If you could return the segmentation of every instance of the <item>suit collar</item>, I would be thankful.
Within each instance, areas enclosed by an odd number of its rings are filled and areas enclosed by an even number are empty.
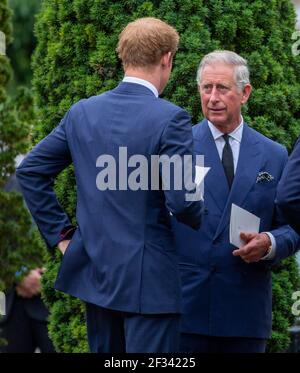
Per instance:
[[[250,128],[244,122],[243,134],[241,143],[238,163],[233,183],[230,192],[229,190],[224,171],[214,140],[208,125],[207,120],[205,120],[193,128],[194,136],[195,150],[196,154],[204,154],[204,163],[206,167],[211,167],[205,179],[205,194],[209,193],[219,209],[222,216],[218,227],[216,231],[215,238],[227,227],[230,221],[230,213],[232,202],[241,207],[256,180],[258,174],[265,161],[263,154],[263,149],[260,141],[254,130]]]
[[[238,161],[237,168],[233,183],[224,209],[221,220],[216,233],[215,237],[222,233],[225,228],[230,224],[230,212],[232,203],[242,206],[248,194],[256,182],[256,180],[258,173],[265,161],[264,158],[264,154],[262,146],[256,134],[252,129],[245,125],[244,127],[242,140],[240,148],[239,160]]]
[[[141,95],[145,95],[155,97],[154,93],[148,88],[140,84],[125,82],[121,82],[116,88],[111,91],[118,94],[124,94]]]
[[[129,76],[125,76],[123,79],[123,82],[138,84],[139,84],[151,90],[151,91],[155,96],[156,97],[160,96],[159,95],[157,88],[150,82],[146,80],[134,77]]]
[[[207,119],[205,120],[193,128],[194,136],[194,145],[196,154],[203,154],[205,167],[211,167],[205,179],[205,194],[209,193],[214,200],[217,206],[221,212],[224,210],[229,193],[229,189],[224,171],[215,143],[213,136],[208,125]]]

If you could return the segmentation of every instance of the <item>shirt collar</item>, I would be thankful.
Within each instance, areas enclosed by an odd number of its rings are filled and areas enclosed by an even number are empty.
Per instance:
[[[151,83],[149,81],[135,77],[127,76],[126,75],[123,79],[123,82],[139,84],[143,86],[144,86],[152,91],[156,98],[157,97],[159,96],[157,88]]]
[[[233,131],[228,135],[231,137],[240,143],[241,143],[242,138],[244,121],[242,115],[241,118],[241,122],[239,126]],[[214,139],[215,140],[216,140],[223,136],[224,134],[216,127],[209,121],[208,120],[208,124]]]

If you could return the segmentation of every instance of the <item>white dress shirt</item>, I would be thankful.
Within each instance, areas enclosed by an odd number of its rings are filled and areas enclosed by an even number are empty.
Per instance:
[[[236,171],[239,156],[241,140],[242,140],[243,128],[244,124],[243,123],[243,117],[240,124],[232,133],[228,134],[229,136],[229,143],[231,147],[233,155],[234,167],[234,174]],[[224,138],[221,136],[225,135],[209,121],[208,120],[208,124],[215,142],[218,152],[220,159],[222,159],[223,147],[224,149],[225,142]]]
[[[159,96],[157,88],[151,83],[149,81],[142,79],[134,77],[126,76],[123,78],[123,82],[138,84],[143,86],[147,88],[152,91],[156,98],[157,97]]]
[[[234,167],[234,173],[236,173],[241,143],[242,139],[244,123],[242,115],[241,117],[241,122],[239,126],[235,130],[228,134],[229,136],[229,143],[231,147],[233,155]],[[207,122],[215,142],[220,159],[222,161],[222,156],[223,150],[225,143],[225,141],[223,137],[224,133],[223,133],[209,121]],[[272,259],[274,258],[276,251],[276,242],[275,238],[272,233],[268,232],[262,232],[267,234],[271,241],[271,249],[268,254],[261,258],[261,260]]]

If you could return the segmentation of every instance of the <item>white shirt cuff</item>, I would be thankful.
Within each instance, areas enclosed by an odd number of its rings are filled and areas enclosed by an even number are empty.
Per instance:
[[[261,232],[268,235],[271,241],[271,249],[269,253],[261,258],[260,260],[271,260],[275,257],[276,253],[276,241],[272,233],[268,232]]]

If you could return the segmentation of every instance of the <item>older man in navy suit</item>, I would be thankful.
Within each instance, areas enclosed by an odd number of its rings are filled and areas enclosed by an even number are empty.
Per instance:
[[[247,62],[237,54],[229,51],[214,51],[203,58],[198,71],[198,86],[201,99],[202,109],[206,119],[193,128],[195,152],[204,156],[205,166],[211,168],[205,180],[205,210],[201,229],[196,232],[174,221],[177,248],[180,252],[180,263],[183,287],[184,309],[182,328],[181,349],[185,352],[261,352],[265,351],[266,339],[270,336],[272,313],[271,266],[295,252],[298,246],[298,235],[288,226],[276,207],[275,198],[276,188],[287,160],[287,152],[284,147],[255,131],[246,124],[241,115],[241,108],[247,101],[251,92]],[[237,248],[230,244],[229,237],[230,214],[232,203],[260,217],[260,233],[246,232],[240,234],[245,246]]]
[[[92,352],[173,352],[178,350],[181,294],[177,255],[171,228],[170,213],[180,221],[195,229],[199,228],[203,202],[193,200],[193,180],[177,188],[177,180],[166,180],[162,172],[152,179],[152,171],[163,169],[166,162],[175,155],[180,158],[176,167],[178,178],[183,173],[183,164],[179,161],[185,156],[192,160],[193,148],[192,130],[189,116],[184,110],[158,97],[167,84],[171,71],[173,57],[177,49],[179,38],[175,29],[158,19],[144,18],[128,24],[121,34],[117,50],[125,70],[125,77],[118,87],[101,95],[81,100],[70,109],[57,128],[34,148],[18,169],[17,174],[28,205],[49,247],[53,248],[57,245],[64,255],[56,284],[57,289],[84,300],[87,305],[87,322],[90,347]],[[77,228],[72,227],[66,214],[58,204],[53,189],[53,178],[73,161],[77,187]],[[151,162],[157,156],[162,157],[163,161],[153,166]],[[162,182],[169,184],[167,188],[162,188]]]

